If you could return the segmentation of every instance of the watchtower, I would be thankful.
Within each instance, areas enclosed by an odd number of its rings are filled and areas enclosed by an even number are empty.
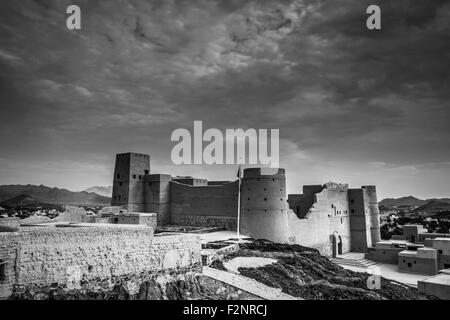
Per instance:
[[[150,156],[145,154],[135,153],[125,153],[116,155],[116,159],[113,184],[112,206],[127,206],[131,210],[141,212],[144,210],[144,176],[150,174]]]

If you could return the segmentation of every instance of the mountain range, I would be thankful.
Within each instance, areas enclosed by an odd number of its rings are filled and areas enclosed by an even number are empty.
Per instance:
[[[73,192],[66,189],[53,188],[42,185],[0,185],[0,207],[8,207],[24,205],[49,204],[56,205],[92,206],[106,206],[111,204],[111,198],[94,193],[85,191],[79,192]]]
[[[106,186],[108,187],[100,186],[94,186],[83,191],[90,193],[95,193],[102,196],[111,198],[112,196],[112,186]]]
[[[437,202],[443,204],[448,203],[446,204],[450,204],[450,198],[446,198],[438,199],[434,198],[423,200],[417,198],[412,196],[406,196],[408,197],[403,197],[395,199],[396,198],[386,198],[379,202],[380,207],[381,206],[423,206],[431,202]]]

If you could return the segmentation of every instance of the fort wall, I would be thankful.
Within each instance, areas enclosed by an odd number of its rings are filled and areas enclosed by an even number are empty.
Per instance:
[[[303,194],[290,195],[287,200],[285,169],[249,168],[244,170],[241,186],[240,204],[241,208],[241,233],[257,238],[283,243],[294,243],[317,248],[325,255],[337,255],[352,251],[364,252],[380,239],[379,214],[375,186],[365,186],[360,189],[349,189],[346,184],[329,183],[322,185],[303,186]],[[115,196],[128,194],[128,201],[120,201],[118,205],[128,205],[129,211],[158,213],[157,221],[159,225],[173,224],[190,226],[219,227],[236,230],[237,224],[239,181],[229,182],[211,182],[191,177],[173,177],[169,175],[149,174],[149,156],[131,153],[117,156],[113,200],[117,202]],[[130,174],[121,174],[128,169]],[[146,173],[141,177],[142,172]]]
[[[62,287],[66,291],[87,289],[83,285],[89,284],[89,290],[95,290],[106,291],[111,290],[119,283],[132,292],[134,288],[139,288],[139,283],[166,273],[175,273],[196,272],[201,270],[201,258],[200,254],[201,246],[199,237],[192,235],[153,236],[153,228],[138,226],[117,226],[113,228],[103,227],[47,228],[24,228],[22,232],[6,233],[0,233],[0,260],[6,261],[5,276],[0,282],[0,298],[4,299],[14,295],[20,295],[26,288],[45,295],[52,286]]]
[[[144,176],[144,212],[157,213],[157,224],[162,225],[170,224],[171,222],[170,201],[171,203],[170,184],[172,179],[170,175],[160,174],[153,174]]]
[[[193,186],[181,184],[172,181],[170,185],[170,196],[171,200],[170,205],[171,219],[172,223],[188,225],[209,226],[224,226],[230,229],[235,229],[237,216],[238,190],[238,181],[233,182],[222,185],[212,186]]]

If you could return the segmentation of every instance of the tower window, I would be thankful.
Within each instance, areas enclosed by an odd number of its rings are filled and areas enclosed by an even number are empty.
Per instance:
[[[0,281],[5,281],[6,279],[6,262],[1,260],[0,261]]]
[[[119,182],[119,186],[122,186],[122,182]]]
[[[351,209],[351,213],[354,213],[355,212],[354,209]]]
[[[142,179],[142,175],[139,175],[139,179],[141,180]]]
[[[267,198],[264,198],[264,201],[267,201]]]
[[[117,174],[117,179],[120,179],[120,174]]]
[[[120,196],[118,196],[118,201],[120,201]]]
[[[147,175],[149,174],[149,170],[146,170],[144,171],[146,176]]]
[[[136,179],[136,175],[133,175],[133,179]]]
[[[350,202],[351,202],[352,205],[354,202],[354,200],[352,198]]]

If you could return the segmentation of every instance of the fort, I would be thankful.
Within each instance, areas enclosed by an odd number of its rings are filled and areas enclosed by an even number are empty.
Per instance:
[[[420,292],[448,299],[449,238],[441,234],[428,234],[418,226],[405,226],[404,235],[388,242],[380,240],[380,225],[377,196],[375,185],[352,189],[346,184],[330,182],[320,185],[303,186],[302,193],[287,195],[285,170],[277,168],[246,168],[235,181],[212,181],[188,176],[180,177],[150,172],[150,155],[135,153],[116,154],[111,207],[105,207],[96,216],[88,216],[82,208],[69,207],[55,219],[38,220],[34,219],[6,219],[0,228],[0,299],[169,299],[211,297],[207,292],[225,292],[226,296],[269,299],[292,298],[260,283],[256,284],[247,278],[236,278],[233,274],[208,267],[213,263],[237,253],[245,242],[236,241],[235,232],[218,232],[214,235],[225,233],[226,239],[214,240],[213,231],[199,237],[196,230],[237,230],[239,220],[240,234],[257,240],[247,242],[271,245],[312,253],[321,266],[329,264],[347,253],[365,255],[369,259],[398,264],[399,271],[425,273],[434,276],[418,283]],[[242,283],[252,283],[252,289]]]
[[[321,185],[304,186],[302,194],[287,194],[285,170],[270,168],[252,168],[244,169],[242,179],[233,181],[209,181],[192,177],[173,177],[168,174],[150,173],[150,155],[135,153],[124,153],[116,156],[113,186],[112,205],[122,207],[131,212],[156,213],[158,226],[173,225],[222,227],[231,230],[236,230],[238,213],[240,210],[240,232],[254,238],[265,239],[280,243],[298,244],[318,249],[323,255],[332,256],[352,251],[364,252],[380,240],[379,212],[375,186],[365,186],[351,190],[346,184],[328,183]]]

